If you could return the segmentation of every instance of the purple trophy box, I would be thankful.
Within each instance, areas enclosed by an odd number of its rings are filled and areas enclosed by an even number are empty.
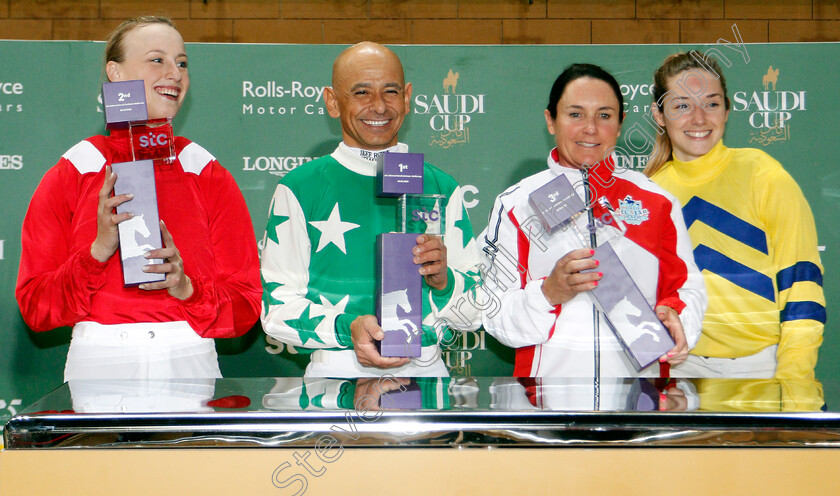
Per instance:
[[[102,87],[102,96],[106,125],[107,129],[127,128],[130,122],[142,122],[148,119],[143,80],[129,80],[131,81],[105,82]]]
[[[529,197],[529,203],[537,215],[543,227],[549,234],[553,233],[573,216],[585,209],[585,205],[576,192],[567,178],[563,175],[559,175],[546,184],[532,192]]]
[[[114,191],[115,195],[130,193],[134,195],[133,199],[118,206],[116,213],[131,212],[135,215],[130,219],[119,223],[120,251],[125,286],[132,286],[144,283],[165,281],[165,274],[149,273],[141,271],[144,265],[162,263],[161,259],[147,259],[143,256],[148,251],[161,248],[162,244],[156,195],[153,160],[142,160],[144,161],[113,163],[112,168],[117,175]]]
[[[419,357],[421,353],[422,315],[422,280],[418,272],[418,267],[413,261],[412,249],[416,246],[416,233],[382,233],[377,236],[376,244],[377,272],[376,315],[385,334],[384,338],[376,343],[381,357]]]
[[[423,154],[417,153],[395,153],[387,152],[379,154],[377,158],[376,193],[377,197],[396,197],[405,194],[423,194]]]
[[[622,344],[626,354],[637,370],[641,370],[653,363],[673,348],[675,344],[668,331],[660,321],[609,242],[596,247],[593,259],[600,261],[598,270],[604,273],[596,288],[591,292],[597,305],[606,316],[607,323]]]
[[[422,407],[422,392],[419,386],[415,380],[412,378],[410,384],[400,389],[384,393],[380,397],[380,406],[382,409],[401,410],[420,410]]]

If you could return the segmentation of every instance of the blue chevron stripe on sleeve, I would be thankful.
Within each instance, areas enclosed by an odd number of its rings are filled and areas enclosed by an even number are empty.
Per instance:
[[[716,274],[738,286],[767,299],[775,303],[775,293],[772,279],[765,275],[729,258],[719,252],[701,244],[695,248],[694,255],[698,268]]]
[[[745,244],[767,255],[768,251],[766,236],[764,231],[721,208],[695,195],[683,208],[683,213],[687,228],[691,226],[695,221],[700,221],[724,234]]]
[[[826,311],[824,306],[812,301],[799,301],[797,302],[788,302],[780,315],[780,321],[784,322],[788,321],[809,319],[818,321],[824,324],[826,321]]]
[[[778,272],[777,277],[777,285],[780,292],[790,288],[797,282],[811,281],[816,283],[821,286],[823,281],[821,272],[819,267],[812,262],[801,261]]]

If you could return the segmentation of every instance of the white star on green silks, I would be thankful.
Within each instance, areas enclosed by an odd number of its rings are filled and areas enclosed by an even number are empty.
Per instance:
[[[314,308],[310,309],[310,317],[314,318],[327,315],[327,310],[334,310],[338,313],[344,313],[346,307],[349,301],[349,295],[345,295],[339,302],[334,305],[326,298],[322,295],[318,295],[321,303],[320,308]]]
[[[318,246],[316,253],[325,248],[328,244],[332,243],[346,255],[345,233],[353,229],[360,227],[360,225],[348,222],[343,222],[340,217],[339,206],[337,201],[329,217],[326,221],[310,221],[309,223],[321,232]]]

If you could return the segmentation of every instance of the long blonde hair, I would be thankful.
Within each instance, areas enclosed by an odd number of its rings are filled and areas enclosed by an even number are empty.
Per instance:
[[[653,100],[660,113],[663,113],[664,97],[668,91],[667,84],[669,80],[685,71],[693,69],[708,71],[719,77],[724,97],[726,110],[730,109],[730,102],[727,91],[726,82],[721,69],[717,62],[711,58],[705,59],[702,54],[694,51],[669,55],[654,74]],[[644,174],[649,177],[658,172],[672,158],[673,148],[667,132],[662,132],[657,135],[655,146],[644,170]]]

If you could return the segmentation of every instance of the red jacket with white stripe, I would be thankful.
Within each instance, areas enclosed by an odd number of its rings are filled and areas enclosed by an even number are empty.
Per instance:
[[[585,213],[576,217],[569,228],[549,234],[544,230],[528,200],[532,192],[561,174],[566,176],[583,200],[583,172],[557,164],[556,149],[548,158],[548,169],[522,180],[497,197],[486,229],[479,238],[486,267],[484,289],[489,298],[483,317],[484,328],[505,345],[517,348],[514,375],[522,377],[615,377],[656,376],[661,373],[656,363],[637,373],[600,312],[597,346],[593,300],[589,292],[581,293],[562,305],[551,306],[542,293],[542,284],[558,260],[574,249],[589,247],[589,219]],[[627,227],[622,237],[598,204],[594,209],[595,217],[607,221],[594,223],[599,243],[611,238],[614,249],[650,305],[666,305],[678,311],[690,348],[698,341],[707,300],[702,276],[696,267],[679,202],[639,172],[613,168],[613,158],[591,167],[589,177],[592,199],[605,197]]]
[[[259,264],[253,227],[244,199],[231,174],[204,148],[182,137],[175,137],[176,160],[170,164],[155,164],[155,177],[159,214],[170,232],[183,260],[185,274],[191,279],[194,291],[192,296],[182,301],[170,296],[165,290],[145,291],[135,287],[124,287],[119,252],[102,264],[91,256],[90,247],[96,236],[98,195],[103,183],[106,165],[131,160],[128,131],[119,129],[108,136],[94,136],[75,145],[45,174],[33,196],[22,227],[22,252],[16,290],[16,297],[24,320],[36,333],[85,321],[109,324],[185,321],[202,337],[221,338],[241,336],[252,327],[259,315],[261,290],[259,275]]]

